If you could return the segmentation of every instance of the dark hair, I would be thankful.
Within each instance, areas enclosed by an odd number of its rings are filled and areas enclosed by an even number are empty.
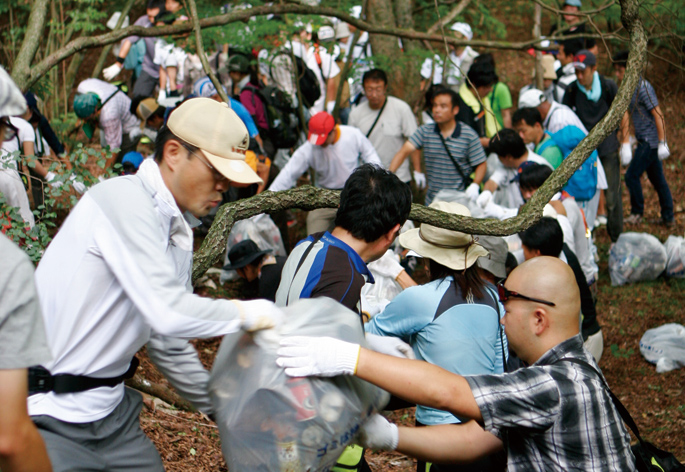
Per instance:
[[[512,123],[515,124],[523,121],[529,126],[534,126],[535,123],[539,123],[542,127],[543,120],[540,112],[537,108],[533,108],[523,107],[525,108],[520,108],[515,111],[512,117]]]
[[[586,48],[585,43],[583,38],[571,38],[573,39],[568,39],[560,42],[560,45],[564,47],[564,55],[570,55],[575,56],[578,52]]]
[[[159,9],[161,14],[162,13],[166,11],[165,4],[165,0],[148,0],[146,9]]]
[[[616,53],[612,56],[612,60],[615,66],[619,66],[626,67],[629,54],[629,50],[623,50]]]
[[[473,85],[475,87],[489,86],[494,84],[499,80],[495,72],[494,63],[486,60],[483,60],[479,62],[474,62],[471,66],[467,74],[468,79]]]
[[[164,23],[165,25],[169,25],[173,24],[176,19],[176,17],[172,12],[164,11],[166,10],[162,10],[155,16],[154,23],[156,24],[160,22]]]
[[[441,86],[435,89],[431,98],[431,105],[433,104],[436,97],[443,95],[449,95],[450,97],[452,108],[460,106],[460,98],[457,92],[449,88]]]
[[[558,257],[563,248],[563,233],[560,225],[556,219],[551,217],[543,217],[537,223],[519,234],[523,245],[530,249],[539,250],[542,255],[554,257]]]
[[[386,86],[388,82],[387,74],[381,69],[375,68],[367,71],[363,74],[362,81],[362,85],[368,80],[378,80],[383,81]]]
[[[364,164],[356,169],[347,180],[340,196],[340,202],[334,224],[350,232],[352,236],[368,243],[375,241],[389,231],[396,225],[403,225],[410,213],[412,197],[410,187],[399,179],[395,174],[373,164]]]
[[[501,130],[491,138],[488,150],[495,153],[500,157],[511,156],[515,158],[520,158],[525,154],[527,150],[524,142],[517,132],[512,129],[507,128]]]
[[[538,189],[549,177],[553,171],[550,167],[533,162],[529,162],[519,173],[519,186],[523,189]]]
[[[518,266],[518,262],[516,258],[511,252],[507,252],[506,262],[505,263],[505,267],[507,275],[508,275]]]
[[[172,139],[177,141],[183,145],[189,152],[195,152],[198,148],[185,142],[185,141],[178,137],[165,125],[158,131],[158,133],[155,142],[155,155],[154,160],[158,163],[162,162],[164,147],[167,142]]]
[[[431,281],[445,278],[449,276],[453,277],[457,294],[461,293],[463,298],[466,299],[470,291],[474,298],[480,299],[484,297],[484,283],[479,274],[477,265],[476,263],[464,270],[457,270],[447,267],[432,259],[429,259],[430,276]]]

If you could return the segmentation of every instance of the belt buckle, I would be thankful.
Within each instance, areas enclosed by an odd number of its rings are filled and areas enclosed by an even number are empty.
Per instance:
[[[29,391],[31,394],[36,393],[47,393],[53,391],[54,387],[54,378],[47,369],[40,367],[31,367],[29,370]]]

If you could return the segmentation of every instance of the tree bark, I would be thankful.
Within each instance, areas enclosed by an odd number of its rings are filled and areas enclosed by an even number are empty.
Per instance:
[[[544,79],[543,75],[544,75],[542,63],[542,54],[539,50],[535,52],[535,85],[538,90],[544,90],[544,87],[543,83]],[[542,8],[539,4],[535,4],[535,16],[533,32],[533,37],[536,39],[540,38],[541,34],[541,24]]]
[[[202,63],[203,69],[210,79],[217,91],[222,101],[230,105],[229,98],[220,81],[212,71],[205,53],[202,37],[200,24],[197,11],[195,0],[187,0],[190,12],[193,28],[195,32],[197,53]]]
[[[135,375],[134,377],[125,381],[125,384],[129,387],[156,397],[183,410],[193,412],[197,411],[190,402],[172,390],[164,386],[150,382],[138,375]]]
[[[22,90],[26,91],[30,85],[22,86],[26,81],[26,77],[29,77],[31,72],[31,65],[40,43],[43,38],[43,31],[46,21],[49,0],[34,0],[29,17],[27,26],[22,44],[19,52],[14,62],[11,75],[13,79]],[[46,73],[49,69],[43,72],[38,78]]]

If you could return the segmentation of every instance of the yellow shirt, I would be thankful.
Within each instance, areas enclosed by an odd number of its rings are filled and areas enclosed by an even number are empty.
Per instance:
[[[485,132],[487,137],[489,138],[495,135],[497,131],[497,123],[496,118],[492,110],[490,99],[486,96],[481,98],[485,112]],[[476,96],[468,85],[465,83],[459,88],[459,94],[465,103],[477,114],[481,111],[481,104]]]

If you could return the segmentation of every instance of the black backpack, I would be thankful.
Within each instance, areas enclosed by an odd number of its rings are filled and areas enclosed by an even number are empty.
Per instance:
[[[288,149],[292,147],[296,144],[298,137],[298,119],[294,109],[287,95],[281,90],[275,86],[267,86],[260,89],[251,84],[247,84],[242,90],[248,89],[253,92],[253,100],[255,95],[260,99],[263,104],[268,125],[267,136],[276,149]]]
[[[271,63],[272,65],[274,59],[281,55],[286,55],[295,61],[297,78],[298,78],[300,92],[302,97],[303,104],[306,108],[310,108],[321,96],[321,91],[319,81],[314,71],[309,68],[301,58],[296,56],[289,49],[282,49],[272,58]]]

